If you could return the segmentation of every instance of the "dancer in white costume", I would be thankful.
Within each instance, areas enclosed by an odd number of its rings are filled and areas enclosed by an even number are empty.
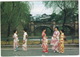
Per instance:
[[[17,33],[17,30],[14,30],[14,32],[13,39],[14,37],[13,43],[13,47],[14,51],[18,51],[17,50],[19,43],[18,44],[19,41]]]
[[[23,43],[22,48],[25,52],[27,49],[27,41],[28,35],[26,29],[24,29],[23,33],[24,31],[23,38]]]

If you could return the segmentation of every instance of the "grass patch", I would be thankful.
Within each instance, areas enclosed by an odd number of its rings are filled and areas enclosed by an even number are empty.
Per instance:
[[[41,42],[36,40],[32,41],[33,40],[29,40],[28,39],[27,44],[30,45],[37,44],[35,45],[40,44],[41,44]],[[1,41],[1,45],[8,45],[6,44],[11,45],[13,44],[13,41],[7,41],[9,42],[5,41]],[[63,42],[66,44],[71,44],[72,42],[72,40],[68,40]],[[77,39],[75,39],[74,42],[75,44],[79,44],[79,40]],[[19,44],[22,45],[24,43],[21,41],[19,41]],[[50,40],[49,39],[48,44],[50,44]]]

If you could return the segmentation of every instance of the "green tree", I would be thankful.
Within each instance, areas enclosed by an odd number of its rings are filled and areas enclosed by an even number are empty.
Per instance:
[[[30,14],[30,9],[29,2],[1,2],[1,24],[2,28],[1,26],[2,31],[2,33],[5,26],[7,30],[7,36],[11,35],[10,34],[11,27],[13,27],[15,30],[19,24],[24,23],[22,22],[21,21],[21,20],[25,21],[25,24],[27,24],[29,20],[29,18],[28,14]],[[4,26],[4,27],[3,28],[3,26]]]
[[[70,13],[66,10],[69,8],[72,8],[73,11],[74,9],[75,13],[78,9],[78,1],[77,0],[73,1],[74,0],[69,0],[67,1],[46,1],[42,2],[44,3],[46,7],[50,8],[51,6],[54,10],[55,7],[55,12],[57,12],[56,9],[59,8],[58,10],[63,11],[64,18],[63,19],[63,26],[64,26],[67,20],[66,21],[67,16],[67,12]]]

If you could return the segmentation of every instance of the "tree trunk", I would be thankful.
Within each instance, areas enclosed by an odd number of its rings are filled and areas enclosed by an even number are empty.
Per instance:
[[[63,24],[63,28],[64,30],[64,26],[66,22],[66,10],[64,8],[64,17]]]
[[[7,32],[8,30],[7,34],[7,37],[11,36],[10,35],[10,24],[8,22],[8,27]]]
[[[63,29],[64,31],[64,26],[66,22],[66,12],[65,1],[64,3],[64,8],[63,12],[64,10],[64,16],[63,25]]]

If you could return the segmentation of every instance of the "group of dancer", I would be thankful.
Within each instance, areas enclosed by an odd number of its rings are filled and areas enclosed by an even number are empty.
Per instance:
[[[14,32],[13,39],[14,37],[13,43],[13,47],[14,51],[17,51],[19,46],[19,41],[17,33],[17,30],[14,30]],[[26,29],[24,29],[23,32],[24,32],[23,37],[23,43],[22,48],[25,52],[27,49],[27,41],[28,35]]]
[[[54,29],[53,37],[52,35],[51,43],[50,43],[52,46],[52,50],[55,52],[64,53],[64,31],[62,30],[58,31],[58,28],[56,26]],[[43,29],[42,34],[42,43],[41,48],[42,46],[42,52],[46,53],[50,52],[48,50],[48,38],[47,40],[48,37],[46,35],[46,29]],[[14,32],[13,39],[14,37],[13,43],[13,47],[14,51],[17,51],[19,46],[19,41],[17,33],[17,30],[14,30]],[[27,41],[28,35],[26,29],[24,29],[23,32],[24,32],[23,35],[23,41],[22,48],[25,52],[27,49]]]
[[[55,52],[64,53],[64,40],[65,36],[64,35],[64,31],[62,30],[58,31],[58,27],[55,27],[54,30],[54,32],[51,40],[50,43],[52,46],[52,50]],[[48,50],[48,40],[46,34],[46,29],[43,29],[42,34],[42,39],[43,37],[42,41],[42,45],[43,51],[42,52],[46,53],[50,52]]]

